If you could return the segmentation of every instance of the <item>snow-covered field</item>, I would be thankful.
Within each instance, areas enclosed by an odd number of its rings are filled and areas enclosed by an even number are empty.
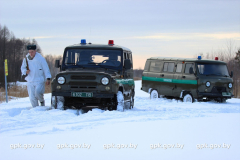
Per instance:
[[[240,160],[240,99],[235,99],[227,100],[227,103],[205,102],[185,103],[180,101],[161,98],[154,100],[150,100],[148,94],[140,90],[141,86],[141,81],[136,81],[136,89],[135,106],[133,110],[128,110],[124,112],[112,111],[104,111],[97,109],[84,114],[78,115],[78,112],[74,110],[50,110],[50,100],[51,94],[45,94],[46,107],[42,107],[32,108],[28,98],[23,98],[15,100],[11,100],[8,104],[4,103],[0,104],[0,160],[15,160],[19,159],[29,160],[33,160],[93,159],[115,160],[118,159],[144,160],[149,159],[187,159],[192,160],[209,159],[213,160],[217,159]]]

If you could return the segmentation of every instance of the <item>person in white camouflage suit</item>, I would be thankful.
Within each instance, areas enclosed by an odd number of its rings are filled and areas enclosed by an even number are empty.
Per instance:
[[[45,106],[44,94],[45,90],[45,82],[48,86],[50,84],[51,74],[47,63],[45,59],[40,53],[36,52],[36,45],[28,45],[27,48],[29,52],[23,60],[21,68],[22,75],[27,75],[25,79],[27,81],[27,85],[28,93],[32,107],[34,107],[39,106],[38,100],[40,102],[41,106]]]

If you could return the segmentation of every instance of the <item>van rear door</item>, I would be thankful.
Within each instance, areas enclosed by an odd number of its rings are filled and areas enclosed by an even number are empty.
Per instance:
[[[145,84],[144,87],[146,87],[147,90],[152,89],[154,89],[158,91],[159,92],[160,92],[162,88],[160,87],[162,87],[161,82],[159,78],[160,73],[162,69],[162,61],[156,60],[154,60],[150,62],[149,68],[149,72],[144,72],[143,74],[142,81],[143,79],[143,84]]]

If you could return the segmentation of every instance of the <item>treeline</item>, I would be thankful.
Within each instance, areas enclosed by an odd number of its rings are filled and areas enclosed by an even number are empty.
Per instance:
[[[37,52],[41,53],[43,56],[41,48],[35,39],[24,39],[16,38],[13,33],[5,26],[1,26],[0,24],[0,87],[4,87],[5,86],[4,67],[4,60],[7,59],[8,63],[8,73],[9,73],[7,77],[8,82],[24,81],[22,77],[20,68],[23,60],[28,52],[26,48],[27,45],[32,44],[36,44],[37,46]],[[45,57],[49,65],[52,76],[55,76],[59,70],[58,69],[54,67],[55,59],[60,59],[61,57],[62,56],[55,57],[51,55],[46,55]]]

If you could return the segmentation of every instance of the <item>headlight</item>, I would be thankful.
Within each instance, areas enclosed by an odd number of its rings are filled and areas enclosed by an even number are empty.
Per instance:
[[[104,85],[108,85],[109,83],[109,79],[107,77],[103,77],[101,80],[101,83]]]
[[[64,84],[65,82],[65,78],[63,77],[58,77],[58,83],[60,84]]]
[[[207,82],[206,83],[206,87],[210,87],[211,83],[209,81]]]
[[[229,83],[228,86],[230,89],[231,89],[233,85],[231,84],[233,83]]]

